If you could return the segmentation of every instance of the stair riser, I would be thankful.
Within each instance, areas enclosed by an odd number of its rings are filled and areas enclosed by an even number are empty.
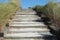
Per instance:
[[[31,18],[30,19],[28,18],[29,19],[23,18],[22,19],[20,18],[15,19],[17,18],[13,19],[14,20],[26,21],[38,20],[40,20],[42,19],[34,18],[35,19]]]
[[[53,40],[51,39],[43,39],[39,38],[41,39],[3,39],[6,40]]]
[[[11,31],[7,33],[35,33],[30,31],[24,32],[14,32]],[[50,32],[48,31],[44,31],[42,32],[38,31],[34,31],[36,32],[45,33]]]
[[[15,17],[38,17],[40,16],[34,15],[15,15]]]
[[[13,18],[40,18],[42,17],[34,16],[16,16]]]
[[[9,26],[12,28],[48,28],[45,26],[46,27],[42,26]]]
[[[19,20],[17,19],[24,20],[36,20],[40,19],[41,21],[41,18],[37,17],[17,17],[13,18],[16,19]]]
[[[52,37],[53,38],[49,37],[44,38],[38,37],[34,37],[36,38],[31,37],[33,38],[6,38],[3,40],[54,40],[56,38]]]
[[[27,14],[29,13],[24,13],[26,14],[22,13],[21,14],[19,13],[14,15],[35,15],[36,13],[31,14],[33,13],[31,13]]]
[[[45,31],[9,31],[12,32],[44,32],[42,33],[46,32],[50,32],[47,30]]]
[[[35,22],[37,20],[13,20],[13,22]]]
[[[46,25],[42,22],[12,22],[9,24],[13,24],[11,23],[16,24],[37,24]]]
[[[30,16],[32,17],[28,16],[15,16],[15,18],[41,18],[37,16]]]
[[[22,19],[20,20],[24,19],[22,20],[27,19],[31,19],[29,20],[33,19],[37,20],[40,19],[35,17],[33,18],[34,17],[28,18],[30,17],[26,18],[28,17],[24,18],[20,17],[22,18],[17,17],[19,18],[14,18],[17,19]]]
[[[29,22],[30,21],[34,22],[38,19],[13,19],[14,22],[18,22],[18,21],[22,22],[20,21],[25,22],[23,21]]]
[[[15,16],[15,18],[41,18],[37,16],[33,16],[35,15],[31,16],[27,15],[28,16],[22,15],[24,16],[21,15],[19,16]]]

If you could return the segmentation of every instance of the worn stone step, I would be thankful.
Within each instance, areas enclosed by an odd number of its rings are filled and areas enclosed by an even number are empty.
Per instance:
[[[15,32],[17,33],[24,32],[44,32],[42,33],[47,32],[49,32],[49,29],[45,28],[11,28],[7,31],[12,32],[16,33]]]
[[[24,14],[31,15],[29,14],[33,15],[37,13],[35,12],[16,12],[16,15],[26,15]]]
[[[8,25],[11,27],[48,27],[42,22],[12,22]]]
[[[27,20],[25,21],[30,20],[37,20],[41,18],[15,18],[12,20]]]
[[[32,21],[32,19],[30,20],[25,19],[27,20],[16,19],[11,20],[14,22],[38,22],[38,21],[33,19]]]
[[[32,21],[40,20],[42,19],[34,18],[30,18],[32,19],[26,18],[16,18],[18,19],[14,18],[13,21],[21,21],[19,22],[24,21],[22,22],[27,21],[25,22],[29,21],[27,22]]]
[[[29,17],[29,18],[33,17],[38,18],[40,16],[34,15],[15,15],[16,18],[24,18]]]
[[[22,12],[36,12],[32,9],[22,9]]]
[[[8,38],[4,39],[5,40],[55,40],[52,38],[26,38],[14,39],[6,39]]]
[[[34,33],[8,33],[4,35],[4,37],[11,38],[19,38],[23,37],[21,38],[28,37],[26,38],[31,37],[46,37],[44,36],[48,37],[46,36],[52,36],[52,34],[48,32],[46,33],[40,33],[42,32],[38,33],[40,32],[36,32]]]
[[[33,39],[35,38],[31,39],[27,38],[29,39],[3,39],[6,40],[45,40],[43,39]]]
[[[32,21],[41,20],[41,18],[35,15],[16,15],[16,17],[12,20],[14,21],[18,21],[22,22],[21,21],[25,22],[29,21],[27,22]]]
[[[30,17],[31,18],[27,17],[25,18],[19,17],[13,19],[17,19],[26,20],[26,19],[33,20],[31,19],[37,20],[42,18]]]
[[[16,15],[16,17],[12,20],[24,20],[22,21],[27,20],[25,21],[30,20],[36,20],[41,19],[41,18],[35,15]]]
[[[44,22],[10,22],[10,24],[40,24],[45,25]]]
[[[29,18],[30,17],[23,18],[19,17],[18,19],[18,17],[13,19],[18,20],[37,20],[42,18],[31,17]]]

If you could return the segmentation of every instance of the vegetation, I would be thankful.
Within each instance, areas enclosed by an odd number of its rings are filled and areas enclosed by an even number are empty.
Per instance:
[[[38,16],[41,16],[43,13],[43,6],[37,5],[31,9],[35,10],[33,11],[36,11]]]
[[[6,4],[2,3],[4,4],[0,4],[0,31],[3,30],[4,27],[6,23],[12,15],[13,13],[14,15],[14,13],[18,8],[18,6],[16,4],[12,3],[4,3]]]
[[[42,6],[36,6],[33,9],[37,12],[41,12],[37,14],[41,14],[42,13],[43,17],[41,16],[44,19],[45,24],[47,24],[49,29],[49,28],[51,33],[54,34],[56,36],[57,40],[60,40],[60,3],[57,2],[50,2],[44,6],[42,7]],[[50,25],[54,25],[51,28]],[[50,24],[49,21],[51,22]],[[54,29],[53,29],[54,26]],[[40,16],[40,15],[39,15]],[[51,22],[52,21],[52,22]],[[51,23],[52,23],[52,24]]]
[[[60,28],[60,3],[54,2],[50,2],[44,6],[39,6],[39,5],[32,8],[37,12],[41,12],[38,14],[42,14],[41,13],[45,16],[52,20],[52,22],[56,28],[57,27]]]
[[[56,30],[55,30],[51,28],[50,27],[50,32],[55,35],[56,35],[57,40],[60,40],[60,3],[55,2],[52,2],[48,3],[45,7],[44,14],[49,18],[52,20],[52,25],[54,25]]]
[[[59,12],[60,8],[60,3],[51,3],[53,2],[49,3],[45,6],[45,9],[46,13],[45,11],[46,16],[47,16],[51,19],[53,23],[56,27],[60,28],[60,10]]]
[[[37,6],[33,7],[34,10],[38,12],[41,12],[43,7],[39,5],[35,5]]]

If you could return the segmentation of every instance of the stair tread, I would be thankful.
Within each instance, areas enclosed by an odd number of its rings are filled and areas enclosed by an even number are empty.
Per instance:
[[[27,20],[28,19],[33,19],[31,18],[36,19],[40,19],[40,17],[26,17]],[[24,19],[25,17],[15,17],[15,19]]]
[[[25,21],[32,20],[30,21],[35,20],[42,20],[39,18],[29,18],[31,19],[27,18],[15,18],[12,20],[20,20],[24,21],[27,20]]]
[[[44,24],[44,22],[10,22],[13,23],[40,23]]]
[[[24,14],[30,14],[28,15],[33,14],[37,14],[35,12],[31,13],[33,12],[19,12],[15,14],[17,15],[21,14],[19,15]]]
[[[37,20],[23,20],[17,19],[19,20],[11,20],[14,22],[35,22]]]
[[[10,24],[37,24],[46,25],[42,22],[19,22],[13,21],[15,22],[10,22]]]
[[[12,20],[36,20],[40,19],[41,20],[40,18],[15,18]]]
[[[42,22],[38,23],[40,22],[12,22],[8,25],[13,26],[47,26]]]
[[[41,17],[34,15],[17,15],[14,17],[19,18],[41,18]]]
[[[39,33],[35,32],[37,33],[15,33],[5,34],[4,37],[42,37],[51,35],[51,36],[53,35],[48,32],[49,33]]]
[[[16,17],[12,20],[24,20],[22,21],[27,20],[37,20],[42,18],[35,15],[16,15]]]
[[[38,17],[40,16],[34,15],[15,15],[15,17]]]
[[[28,32],[37,31],[35,32],[40,31],[49,31],[49,29],[45,28],[10,28],[9,31],[18,32],[23,32],[21,31],[26,32]]]

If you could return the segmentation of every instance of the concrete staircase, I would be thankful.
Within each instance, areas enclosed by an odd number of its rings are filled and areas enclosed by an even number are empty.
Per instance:
[[[35,20],[41,20],[41,17],[37,16],[35,12],[34,11],[30,12],[29,12],[25,10],[21,12],[16,12],[15,18],[9,23],[9,28],[8,26],[7,30],[5,30],[4,36],[4,40],[54,40],[54,36],[48,31],[50,31],[47,27],[43,22],[38,22]],[[26,11],[26,12],[25,13],[25,11]]]

